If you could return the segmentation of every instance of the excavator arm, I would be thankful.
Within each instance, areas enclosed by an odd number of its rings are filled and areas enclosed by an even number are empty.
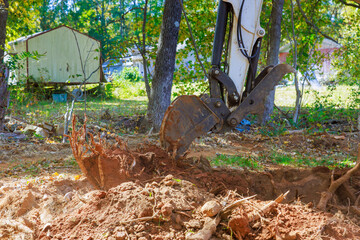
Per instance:
[[[263,0],[221,0],[219,4],[215,32],[212,56],[212,66],[209,72],[208,77],[210,88],[210,95],[205,94],[199,97],[195,96],[181,96],[174,100],[165,113],[160,132],[160,140],[163,146],[177,159],[184,156],[193,140],[211,131],[218,132],[225,128],[231,128],[237,126],[244,117],[249,114],[262,114],[264,110],[264,102],[269,93],[287,73],[294,72],[293,68],[285,64],[267,67],[256,77],[257,68],[262,38],[266,33],[260,25],[260,16]],[[228,64],[222,70],[221,63],[225,45]]]

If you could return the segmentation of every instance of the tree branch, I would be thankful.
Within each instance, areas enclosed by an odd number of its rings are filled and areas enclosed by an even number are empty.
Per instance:
[[[133,11],[134,10],[143,10],[143,8],[139,7],[134,7],[125,12],[121,14],[121,16],[119,18],[115,19],[112,20],[107,22],[105,25],[107,27],[111,24],[123,21],[125,16],[129,13]]]
[[[339,0],[340,2],[347,6],[349,6],[353,7],[358,8],[360,9],[360,0],[354,0],[352,1],[356,3],[357,4],[351,3],[346,2],[348,1],[343,0]]]
[[[324,33],[317,27],[317,25],[310,21],[303,10],[300,3],[300,0],[296,0],[298,6],[301,14],[305,19],[306,23],[326,38],[335,42],[338,43],[338,41]],[[341,1],[343,0],[339,0]]]

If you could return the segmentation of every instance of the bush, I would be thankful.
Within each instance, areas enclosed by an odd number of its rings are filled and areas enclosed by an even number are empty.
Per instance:
[[[113,82],[115,85],[116,86],[117,84],[121,84],[120,82],[126,81],[131,82],[139,82],[142,78],[142,77],[137,67],[125,67],[120,73],[119,75],[113,76],[114,78]]]
[[[145,84],[142,80],[142,77],[140,73],[137,68],[133,67],[127,67],[122,70],[120,74],[114,74],[112,83],[107,83],[105,86],[105,90],[107,97],[123,98],[127,99],[142,96],[146,96]]]

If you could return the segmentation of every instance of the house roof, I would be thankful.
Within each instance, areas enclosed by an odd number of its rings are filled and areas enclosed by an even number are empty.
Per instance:
[[[100,42],[100,41],[90,36],[79,31],[75,29],[65,25],[62,25],[55,28],[36,33],[26,36],[21,37],[15,40],[8,43],[10,45],[12,45],[18,43],[23,42],[36,37],[43,34],[59,29],[64,27],[70,29],[88,37],[96,41]]]
[[[324,38],[322,42],[322,43],[317,45],[316,50],[328,49],[335,48],[340,48],[341,46],[341,45],[329,39],[325,38]],[[288,43],[281,47],[280,48],[280,53],[285,53],[289,52],[291,48],[291,44],[289,43]]]

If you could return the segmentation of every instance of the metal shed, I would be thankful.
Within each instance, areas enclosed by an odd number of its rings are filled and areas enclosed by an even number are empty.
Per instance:
[[[44,55],[37,60],[30,58],[24,59],[21,65],[23,66],[14,72],[16,81],[24,79],[29,83],[36,82],[48,85],[62,84],[63,85],[74,85],[83,83],[84,75],[89,79],[85,83],[98,83],[104,79],[102,72],[101,64],[100,41],[67,26],[61,26],[50,30],[24,37],[8,43],[10,46],[9,54],[17,54],[23,52],[31,52],[36,51],[40,54]]]

